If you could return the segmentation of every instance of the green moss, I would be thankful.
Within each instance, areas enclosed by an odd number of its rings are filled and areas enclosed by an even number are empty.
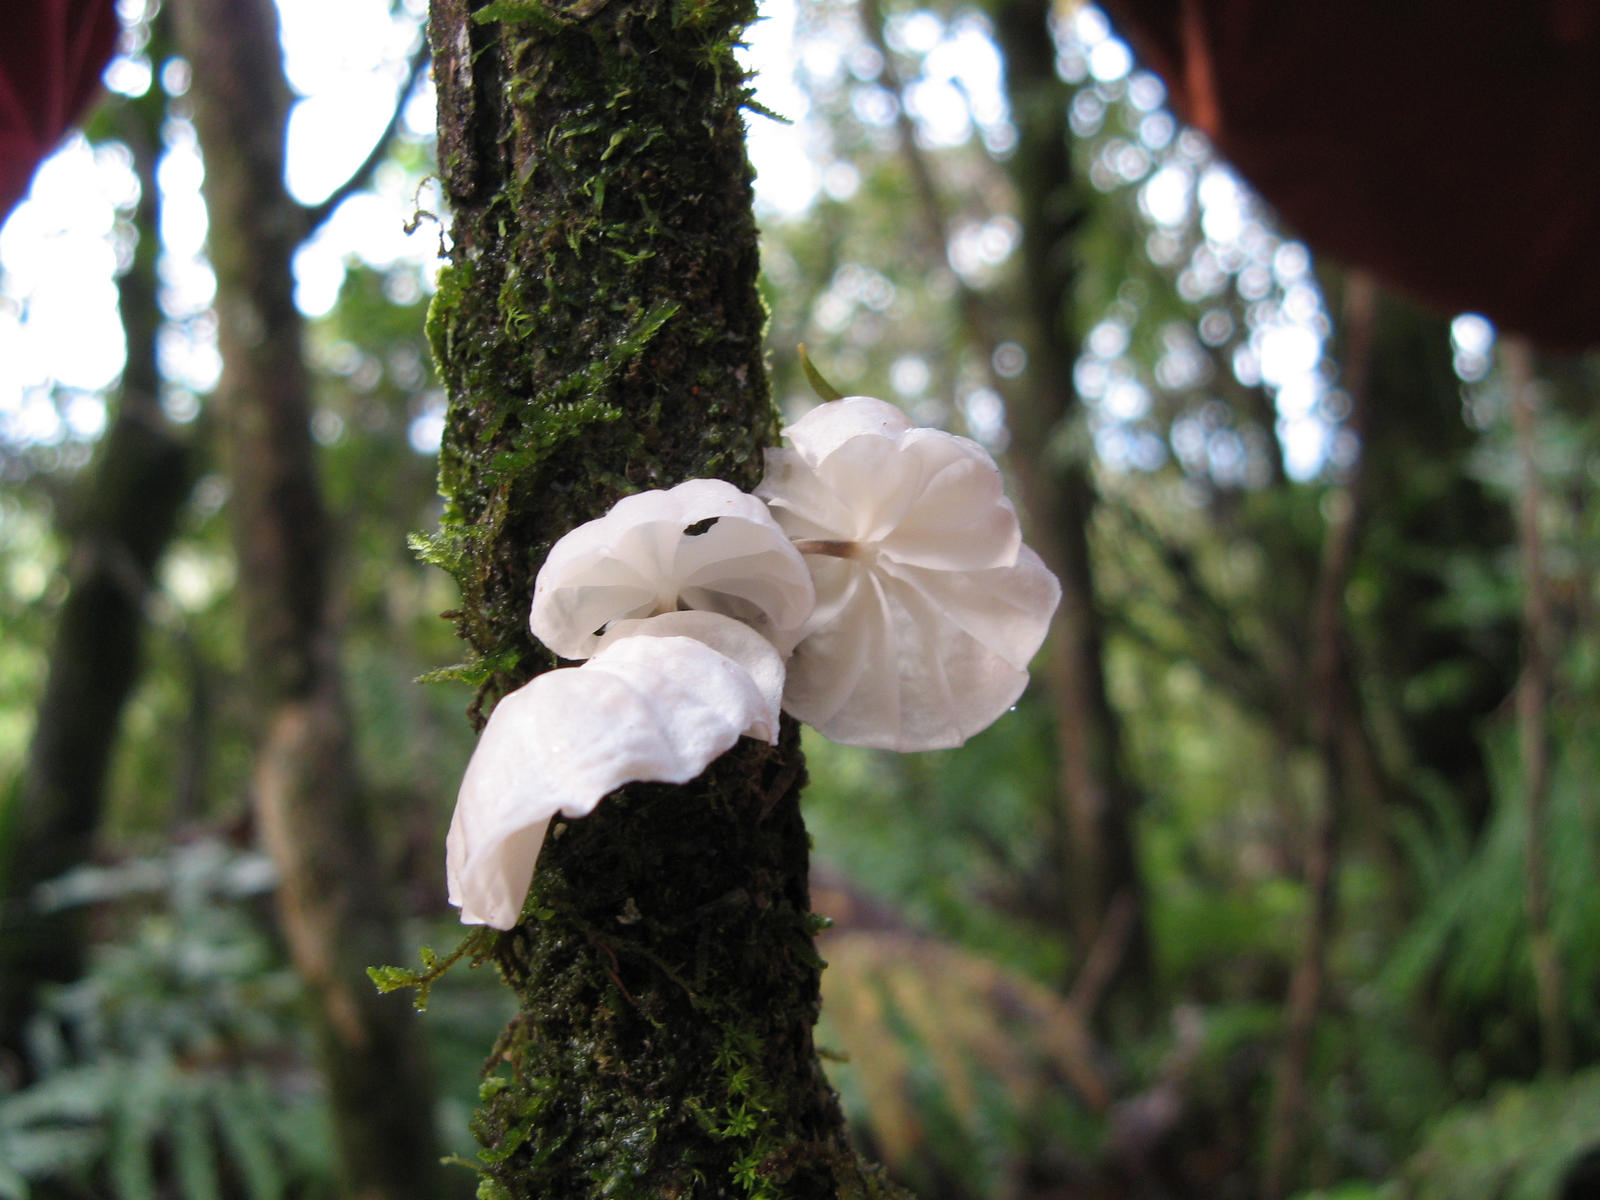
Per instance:
[[[499,190],[476,207],[458,203],[455,250],[430,309],[429,337],[451,400],[440,466],[447,539],[484,550],[448,565],[462,587],[461,631],[479,659],[514,660],[532,671],[551,664],[521,625],[532,573],[556,536],[603,511],[623,493],[713,475],[751,488],[776,425],[761,366],[762,312],[754,299],[755,239],[739,110],[746,88],[730,50],[748,4],[626,4],[499,3],[472,18],[486,44],[472,60],[479,78],[495,63],[505,94],[493,120],[501,169]],[[444,139],[452,146],[481,145],[481,137],[465,134]],[[446,170],[446,184],[458,192],[467,185]],[[496,678],[488,690],[503,690],[516,681]]]
[[[818,963],[809,938],[815,921],[793,863],[806,849],[796,801],[800,779],[791,766],[797,730],[790,726],[780,747],[745,744],[718,762],[695,791],[659,786],[636,787],[607,800],[593,816],[564,825],[548,846],[520,927],[502,936],[493,954],[523,999],[523,1010],[498,1047],[475,1130],[485,1147],[483,1172],[516,1196],[734,1196],[762,1200],[886,1194],[847,1150],[835,1102],[817,1066],[810,1034],[818,1003]]]

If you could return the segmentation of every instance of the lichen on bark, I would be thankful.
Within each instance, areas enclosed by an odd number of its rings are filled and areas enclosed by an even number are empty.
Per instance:
[[[439,94],[441,175],[455,219],[428,330],[449,400],[440,471],[446,516],[422,551],[455,574],[462,593],[456,620],[470,657],[457,674],[479,686],[477,711],[556,662],[526,629],[533,579],[553,541],[631,492],[711,476],[752,488],[777,425],[763,366],[757,251],[742,119],[748,84],[731,51],[754,9],[746,0],[435,1],[430,26]],[[591,817],[554,826],[519,926],[494,940],[490,954],[520,1003],[488,1066],[474,1127],[483,1145],[481,1196],[846,1197],[896,1194],[851,1148],[812,1043],[820,970],[807,889],[808,842],[797,804],[803,773],[796,728],[788,721],[777,747],[744,740],[688,786],[636,785],[606,799]]]

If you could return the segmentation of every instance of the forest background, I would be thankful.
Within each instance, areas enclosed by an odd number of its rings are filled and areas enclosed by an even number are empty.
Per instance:
[[[766,104],[797,121],[760,194],[774,392],[791,414],[810,402],[793,350],[801,342],[843,390],[881,395],[992,448],[1015,481],[1034,542],[1065,578],[1065,611],[1019,709],[959,751],[897,758],[807,742],[815,908],[829,917],[821,1042],[862,1144],[921,1197],[1552,1195],[1600,1142],[1600,915],[1596,911],[1596,491],[1600,478],[1591,360],[1545,355],[1473,314],[1430,315],[1308,251],[1166,105],[1164,90],[1093,7],[884,8],[864,0],[799,6]],[[418,9],[385,14],[381,75],[395,119],[347,182],[306,203],[258,177],[253,218],[206,211],[199,196],[208,99],[192,68],[198,26],[130,4],[111,93],[0,234],[0,595],[1,955],[0,1196],[321,1196],[361,1171],[359,1137],[329,1111],[363,1096],[361,1079],[324,1081],[330,987],[305,966],[319,936],[284,908],[295,861],[251,813],[278,675],[338,676],[347,713],[357,817],[336,829],[337,873],[394,906],[356,904],[358,968],[458,940],[442,898],[441,834],[472,739],[460,682],[415,683],[456,660],[450,580],[406,547],[440,522],[434,479],[444,404],[423,328],[441,230]],[[212,261],[243,244],[299,271],[287,353],[305,373],[322,511],[302,515],[329,547],[334,644],[279,672],[266,628],[295,598],[259,599],[226,523],[250,488],[251,457],[206,401],[224,369]],[[427,1039],[434,1073],[389,1088],[467,1162],[477,1075],[512,1002],[487,969],[460,968],[440,980],[420,1020],[393,1004],[371,1019]],[[119,303],[51,310],[71,245],[90,247],[87,292]],[[271,142],[289,116],[294,57],[253,115]],[[465,1166],[439,1176],[439,1195],[471,1194]]]

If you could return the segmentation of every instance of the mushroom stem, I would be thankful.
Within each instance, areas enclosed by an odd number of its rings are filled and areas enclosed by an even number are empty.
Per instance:
[[[849,559],[861,557],[861,547],[859,542],[840,540],[818,539],[794,539],[793,546],[802,554],[814,554]]]

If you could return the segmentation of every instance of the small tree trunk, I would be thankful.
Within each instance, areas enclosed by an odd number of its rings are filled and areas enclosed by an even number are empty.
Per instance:
[[[1518,540],[1523,582],[1523,664],[1515,695],[1519,748],[1522,766],[1525,861],[1524,910],[1528,928],[1541,1031],[1541,1052],[1545,1071],[1562,1075],[1570,1069],[1572,1036],[1567,1015],[1565,972],[1551,922],[1550,867],[1548,857],[1551,742],[1548,716],[1554,681],[1555,632],[1545,568],[1540,518],[1545,494],[1536,453],[1540,399],[1532,348],[1524,339],[1509,339],[1501,348],[1519,467]]]
[[[1135,838],[1138,792],[1125,768],[1120,723],[1107,695],[1103,664],[1104,634],[1094,588],[1088,533],[1097,501],[1088,447],[1066,459],[1055,450],[1062,434],[1082,419],[1072,376],[1081,338],[1071,315],[1077,276],[1074,235],[1082,213],[1075,186],[1066,113],[1070,96],[1057,77],[1047,0],[1006,0],[994,10],[996,37],[1005,55],[1007,96],[1020,141],[1010,163],[1023,231],[1021,255],[1027,321],[1030,394],[1010,415],[1017,448],[1011,455],[1039,533],[1039,551],[1061,580],[1062,600],[1052,629],[1050,679],[1057,706],[1065,841],[1062,869],[1067,878],[1070,922],[1085,953],[1114,951],[1115,979],[1137,995],[1150,983],[1149,948]]]
[[[459,625],[488,701],[555,664],[526,629],[533,578],[553,541],[629,492],[710,476],[753,487],[776,426],[762,360],[756,238],[740,110],[747,90],[730,48],[754,8],[741,0],[588,0],[566,5],[503,0],[475,14],[465,0],[435,0],[431,29],[439,90],[441,170],[454,214],[453,247],[430,317],[430,333],[450,400],[440,473],[448,511],[436,549],[462,585]],[[489,1177],[481,1194],[522,1198],[745,1196],[815,1198],[890,1194],[851,1149],[812,1045],[820,969],[807,890],[808,845],[797,803],[803,773],[796,728],[787,720],[779,747],[743,742],[687,787],[633,786],[606,799],[591,817],[555,826],[541,857],[524,923],[496,940],[493,955],[521,1008],[500,1042],[476,1124]]]
[[[308,376],[302,353],[302,321],[293,301],[292,256],[305,228],[306,215],[284,190],[283,149],[288,93],[281,67],[276,12],[270,0],[187,0],[175,6],[181,46],[192,65],[195,118],[204,152],[223,374],[215,397],[222,452],[228,471],[250,669],[262,718],[252,793],[258,830],[280,873],[277,906],[292,958],[308,988],[335,1120],[346,1196],[413,1200],[434,1194],[438,1175],[429,1083],[419,1031],[403,997],[379,997],[365,975],[366,967],[399,957],[395,924],[354,760],[329,585],[328,525],[314,468]]]
[[[142,185],[133,262],[117,284],[127,354],[114,414],[93,464],[60,524],[69,541],[66,567],[71,585],[59,615],[22,789],[0,824],[10,830],[0,841],[11,852],[0,868],[0,1050],[20,1055],[22,1029],[34,1008],[38,985],[71,981],[81,971],[82,937],[76,914],[33,912],[30,897],[36,886],[87,859],[105,807],[106,780],[123,708],[141,673],[146,603],[152,575],[171,538],[191,480],[188,448],[159,408],[156,344],[161,319],[157,296],[159,205],[156,171],[163,97],[154,89],[139,101],[123,101],[120,123]]]
[[[1306,1087],[1316,1023],[1324,1007],[1327,982],[1327,957],[1336,919],[1340,851],[1349,812],[1348,730],[1355,720],[1345,600],[1366,510],[1365,464],[1358,458],[1336,498],[1325,532],[1308,633],[1305,691],[1310,738],[1318,757],[1319,783],[1306,858],[1305,882],[1311,906],[1285,1004],[1285,1037],[1278,1063],[1267,1133],[1263,1197],[1276,1200],[1286,1193],[1307,1118]],[[1379,296],[1371,278],[1354,272],[1348,277],[1343,316],[1342,380],[1351,405],[1347,429],[1359,439],[1366,433]]]

